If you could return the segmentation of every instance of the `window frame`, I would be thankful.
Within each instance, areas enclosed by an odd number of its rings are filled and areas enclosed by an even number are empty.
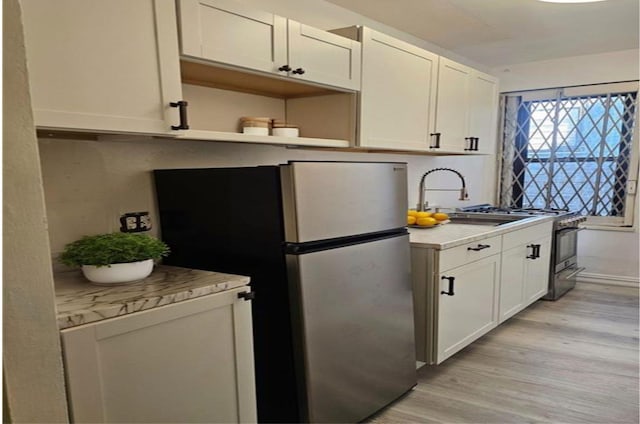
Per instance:
[[[640,169],[639,150],[640,118],[640,93],[638,81],[623,82],[536,90],[531,90],[500,93],[500,105],[501,115],[499,132],[498,167],[496,198],[500,201],[502,207],[503,199],[504,169],[505,163],[504,158],[505,118],[506,96],[521,96],[523,101],[543,101],[557,98],[560,91],[563,97],[594,96],[619,93],[636,92],[635,120],[631,143],[628,174],[625,189],[625,213],[623,217],[613,216],[587,216],[586,227],[593,229],[612,229],[623,230],[627,228],[637,231],[638,227],[638,216],[640,212],[640,200],[637,194],[637,186]],[[512,183],[507,189],[512,191],[516,185]],[[513,172],[514,162],[511,162],[510,171]]]

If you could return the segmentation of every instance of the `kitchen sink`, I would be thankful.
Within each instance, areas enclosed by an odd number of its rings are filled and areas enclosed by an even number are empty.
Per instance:
[[[457,212],[449,214],[449,219],[452,224],[484,225],[489,226],[497,226],[510,223],[524,219],[532,218],[531,216],[513,215],[505,214],[475,213],[465,212],[463,213]]]

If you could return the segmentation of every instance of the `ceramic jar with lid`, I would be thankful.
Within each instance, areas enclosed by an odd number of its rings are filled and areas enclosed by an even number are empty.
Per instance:
[[[242,133],[246,134],[255,135],[263,135],[268,136],[271,121],[271,118],[265,117],[241,117],[240,120],[240,125],[242,129]]]
[[[274,119],[272,123],[272,136],[289,137],[299,137],[299,128],[297,125],[289,124],[283,121],[277,120]]]

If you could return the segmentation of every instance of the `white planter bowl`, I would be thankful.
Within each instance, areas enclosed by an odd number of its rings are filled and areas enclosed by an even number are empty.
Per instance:
[[[84,275],[88,280],[96,284],[103,285],[108,285],[121,284],[136,281],[145,278],[151,274],[154,263],[152,259],[142,261],[129,263],[121,263],[108,265],[99,267],[92,265],[83,265],[81,268]]]

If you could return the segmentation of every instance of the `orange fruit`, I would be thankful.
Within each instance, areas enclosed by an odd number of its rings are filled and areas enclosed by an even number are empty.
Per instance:
[[[425,218],[433,216],[431,212],[427,212],[421,211],[423,212],[418,212],[416,213],[416,217],[419,221],[420,218]]]
[[[416,217],[414,216],[408,215],[407,218],[407,224],[410,225],[414,225],[416,222]]]
[[[437,224],[437,220],[433,218],[429,217],[422,217],[417,219],[417,224],[420,226],[430,227],[435,225]]]
[[[408,210],[408,214],[406,215],[411,216],[416,217],[416,216],[418,212],[416,210],[410,209],[412,210]]]
[[[433,214],[433,218],[434,218],[438,221],[443,221],[448,219],[450,217],[445,213],[438,212],[438,213]]]

